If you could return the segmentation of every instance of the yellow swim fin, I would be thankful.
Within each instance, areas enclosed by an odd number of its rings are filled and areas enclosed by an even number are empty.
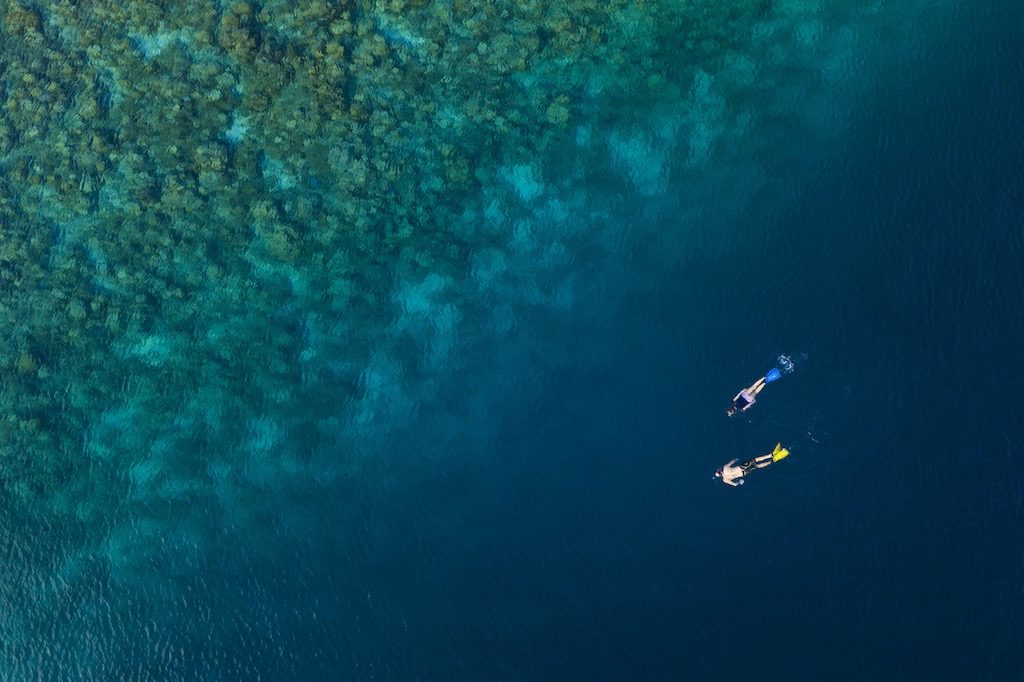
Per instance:
[[[772,453],[772,461],[776,462],[787,457],[790,453],[788,449],[782,447],[781,443],[777,443]]]

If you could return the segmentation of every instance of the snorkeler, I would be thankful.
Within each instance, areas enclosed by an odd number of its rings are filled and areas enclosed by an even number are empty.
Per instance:
[[[767,374],[756,381],[751,386],[740,391],[734,398],[731,405],[727,411],[727,416],[732,416],[739,412],[748,410],[756,401],[756,397],[765,386],[766,384],[781,378],[781,371],[777,368],[772,368]]]
[[[716,471],[714,475],[730,486],[737,487],[744,484],[744,476],[756,469],[765,468],[789,455],[789,449],[783,448],[779,442],[771,453],[756,457],[737,466],[738,457]]]

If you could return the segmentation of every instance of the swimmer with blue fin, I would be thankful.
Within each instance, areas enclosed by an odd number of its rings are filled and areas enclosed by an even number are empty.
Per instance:
[[[772,452],[756,457],[736,466],[738,459],[734,459],[715,472],[715,478],[719,478],[728,485],[736,487],[744,484],[744,476],[756,469],[763,469],[778,461],[787,457],[790,453],[788,449],[782,447],[778,442]]]
[[[766,385],[781,378],[782,374],[780,368],[773,368],[767,374],[756,381],[751,386],[740,391],[734,398],[731,405],[727,411],[727,416],[732,416],[740,412],[746,412],[756,401],[756,397]]]

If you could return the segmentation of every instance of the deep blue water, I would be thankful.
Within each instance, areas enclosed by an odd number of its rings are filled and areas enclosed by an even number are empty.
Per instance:
[[[729,233],[704,237],[675,269],[627,307],[584,323],[567,345],[607,349],[600,361],[554,375],[542,403],[525,412],[511,404],[504,435],[493,440],[501,461],[468,474],[464,487],[447,499],[464,524],[448,557],[411,550],[410,565],[443,565],[411,600],[439,605],[422,626],[452,647],[444,653],[403,632],[389,642],[418,642],[408,652],[424,675],[531,679],[1014,679],[1024,673],[1024,548],[1021,531],[1021,431],[1014,398],[1021,376],[1024,141],[1020,11],[1005,5],[966,15],[949,41],[894,58],[845,132],[808,167],[778,165],[779,181],[768,185]],[[737,491],[711,482],[710,474],[722,461],[768,451],[777,439],[791,446],[794,455]],[[781,351],[797,357],[796,372],[768,388],[748,417],[730,422],[722,414],[729,395],[770,366]]]
[[[631,311],[608,321],[604,343],[616,344],[614,366],[563,376],[536,418],[514,426],[530,466],[511,465],[502,480],[524,480],[486,515],[509,519],[507,524],[481,523],[477,532],[547,549],[505,550],[488,564],[496,577],[515,564],[515,584],[544,595],[543,623],[510,646],[495,634],[493,650],[526,652],[534,671],[598,679],[869,679],[1015,679],[1024,671],[1019,643],[1024,619],[1019,455],[1022,437],[1012,398],[1021,375],[1022,304],[1021,61],[1011,48],[1021,37],[1018,24],[967,26],[944,59],[895,64],[842,140],[811,174],[793,178],[799,198],[778,210],[769,191],[739,222],[730,253],[696,256]],[[799,356],[797,371],[769,389],[747,420],[730,424],[722,413],[723,400],[783,351]],[[736,491],[707,482],[708,474],[723,460],[768,451],[777,439],[793,447],[793,457]],[[536,615],[519,594],[500,611]]]
[[[124,503],[132,540],[104,530],[96,552],[76,550],[48,520],[3,512],[7,532],[3,658],[11,679],[241,679],[474,680],[849,679],[1010,680],[1024,677],[1024,522],[1018,405],[1024,335],[1024,11],[1008,0],[975,6],[939,4],[921,11],[921,33],[907,36],[905,23],[873,27],[876,43],[820,87],[780,67],[779,102],[808,92],[807,111],[757,106],[750,146],[696,165],[692,145],[670,145],[672,175],[653,192],[635,190],[616,168],[586,169],[582,188],[604,218],[579,223],[603,228],[620,249],[609,263],[606,244],[572,252],[572,303],[555,316],[516,309],[516,333],[465,346],[444,361],[433,395],[393,432],[334,440],[322,431],[278,448],[304,456],[318,485],[271,481],[255,456],[245,473],[265,486],[249,497],[234,491],[238,516],[200,508],[190,515],[146,498],[141,510]],[[723,462],[767,452],[781,440],[792,456],[733,490],[711,478]],[[795,359],[795,371],[768,387],[750,413],[730,420],[724,415],[730,396],[771,367],[782,353]],[[351,397],[303,385],[292,409],[330,413]],[[491,312],[465,306],[466,325],[486,328]],[[338,464],[339,441],[352,448],[358,464]],[[208,443],[179,457],[216,450]],[[500,311],[500,296],[483,300]]]

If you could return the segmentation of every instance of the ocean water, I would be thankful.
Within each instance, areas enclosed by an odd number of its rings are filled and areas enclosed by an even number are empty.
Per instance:
[[[261,5],[0,3],[0,194],[3,386],[0,599],[0,679],[289,679],[418,680],[847,679],[1013,680],[1024,676],[1024,530],[1018,392],[1024,324],[1024,9],[1016,2],[815,2],[541,4],[267,2]],[[724,462],[767,452],[780,440],[793,454],[734,490],[711,478]],[[729,398],[785,356],[794,370],[768,387],[748,414],[726,418]]]

